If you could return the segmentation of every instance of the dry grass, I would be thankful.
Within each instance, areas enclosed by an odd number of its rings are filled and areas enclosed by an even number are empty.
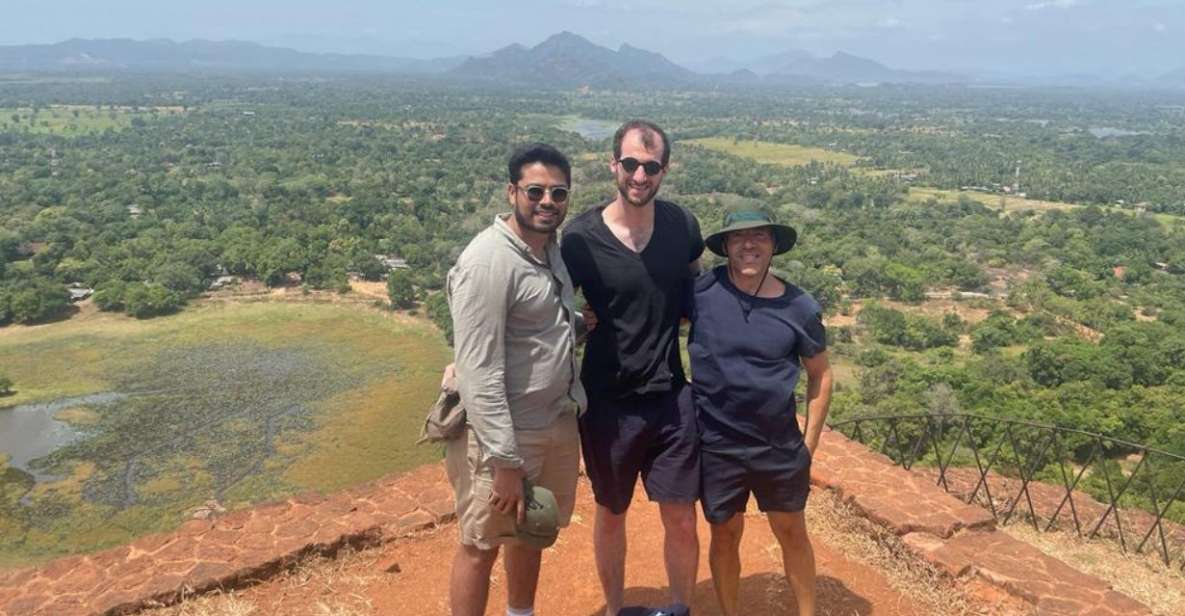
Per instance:
[[[982,608],[974,605],[947,579],[935,569],[909,553],[896,535],[860,516],[828,490],[815,489],[809,499],[806,518],[812,539],[821,541],[851,560],[874,568],[884,575],[891,587],[915,601],[918,607],[935,616],[978,616],[985,613]]]
[[[256,605],[239,597],[232,593],[217,593],[193,598],[172,607],[144,612],[155,616],[257,616],[262,614]]]
[[[1098,577],[1108,582],[1117,590],[1147,605],[1157,614],[1163,616],[1177,616],[1185,613],[1185,572],[1178,566],[1166,566],[1156,553],[1134,554],[1121,552],[1116,544],[1108,541],[1088,541],[1071,533],[1055,532],[1045,533],[1037,531],[1025,523],[1016,523],[1000,529],[1013,537],[1031,544],[1051,556],[1081,571]]]
[[[303,563],[260,586],[229,592],[219,592],[185,599],[177,605],[143,612],[147,616],[370,616],[375,613],[372,602],[365,594],[366,589],[381,575],[375,565],[380,552],[376,550],[355,552],[347,548],[333,557],[319,557]]]

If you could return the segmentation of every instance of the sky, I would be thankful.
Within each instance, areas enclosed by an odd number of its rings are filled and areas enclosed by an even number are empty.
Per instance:
[[[728,0],[532,0],[511,2],[494,0],[209,0],[0,0],[0,44],[52,43],[70,38],[145,38],[245,40],[309,51],[377,54],[421,58],[487,53],[512,42],[531,46],[564,29],[614,49],[623,43],[662,53],[694,69],[717,56],[744,61],[795,48],[826,56],[839,50],[875,59],[900,69],[985,70],[1024,74],[1090,73],[1107,75],[1154,74],[1185,67],[1185,0]]]

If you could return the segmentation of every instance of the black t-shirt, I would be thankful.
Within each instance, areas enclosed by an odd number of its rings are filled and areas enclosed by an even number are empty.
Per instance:
[[[819,305],[813,297],[794,285],[785,282],[785,292],[778,298],[756,298],[737,289],[729,279],[726,266],[721,266],[695,280],[690,318],[692,324],[688,347],[691,361],[693,394],[700,423],[702,446],[711,451],[756,453],[765,447],[784,449],[796,447],[803,439],[795,417],[794,391],[800,374],[800,357],[812,357],[826,349],[826,336]]]
[[[678,327],[684,311],[684,298],[692,279],[689,265],[702,255],[704,245],[697,219],[683,207],[664,201],[656,201],[653,233],[645,249],[638,254],[621,243],[603,221],[602,213],[607,204],[585,211],[570,222],[563,232],[562,253],[574,285],[580,288],[597,316],[597,324],[587,340],[581,378],[590,397],[616,397],[666,391],[686,380],[681,364],[678,346]]]

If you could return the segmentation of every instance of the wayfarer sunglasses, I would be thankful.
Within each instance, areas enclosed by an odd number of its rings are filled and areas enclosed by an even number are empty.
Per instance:
[[[644,163],[632,157],[628,157],[617,160],[626,173],[633,174],[640,165],[647,176],[655,176],[663,170],[664,165],[658,161],[651,160]]]

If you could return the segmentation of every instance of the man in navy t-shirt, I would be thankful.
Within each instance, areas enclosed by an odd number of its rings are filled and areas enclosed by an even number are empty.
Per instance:
[[[692,371],[692,388],[701,431],[701,504],[711,527],[710,561],[716,593],[725,616],[736,615],[740,572],[739,546],[744,526],[744,512],[751,492],[756,498],[782,548],[785,573],[794,592],[800,616],[815,615],[815,563],[803,515],[809,488],[811,453],[816,450],[829,406],[832,382],[820,305],[808,293],[769,274],[772,257],[790,250],[798,236],[793,228],[776,224],[762,212],[744,211],[726,216],[725,228],[705,239],[707,248],[728,259],[727,263],[697,278],[689,306],[692,328],[688,345]],[[794,393],[801,367],[807,372],[807,418],[805,436],[797,421]]]

